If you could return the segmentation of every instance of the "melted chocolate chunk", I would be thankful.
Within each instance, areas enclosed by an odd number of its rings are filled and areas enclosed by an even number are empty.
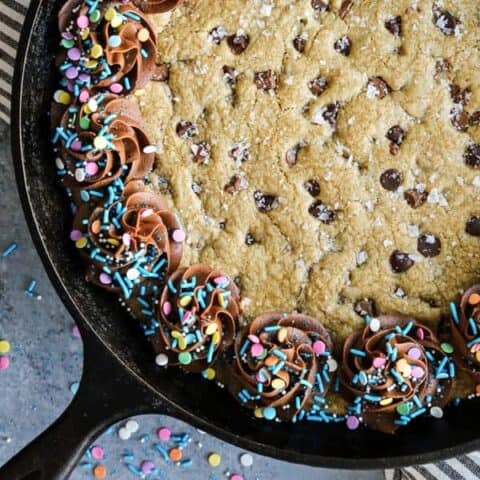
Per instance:
[[[451,84],[449,87],[450,96],[452,100],[455,104],[459,104],[463,106],[466,106],[470,100],[472,96],[472,92],[469,87],[463,88],[455,84]]]
[[[265,213],[270,212],[278,206],[278,196],[270,194],[266,194],[260,191],[255,191],[253,195],[256,207],[260,212]]]
[[[399,146],[403,143],[405,136],[405,132],[403,128],[399,125],[396,125],[392,127],[387,131],[386,138],[396,145]]]
[[[299,53],[303,53],[305,49],[307,40],[306,36],[304,34],[300,34],[295,37],[292,42],[294,47]]]
[[[191,146],[191,150],[193,155],[192,159],[195,163],[204,164],[208,163],[209,159],[210,159],[211,147],[209,143],[205,141],[201,141],[203,142],[196,143]]]
[[[472,126],[479,126],[480,124],[480,111],[474,111],[476,112],[472,113],[469,119],[469,125]]]
[[[428,192],[422,191],[424,192],[418,192],[420,191],[414,189],[410,189],[404,192],[404,197],[410,207],[415,209],[422,205],[426,202],[428,196]]]
[[[459,33],[459,29],[461,22],[458,18],[448,11],[441,9],[435,2],[432,7],[433,15],[433,21],[435,25],[443,34],[447,36],[451,36],[455,35]]]
[[[320,95],[326,90],[328,86],[328,82],[327,81],[324,77],[320,76],[319,76],[312,80],[308,83],[308,87],[312,94],[316,96]]]
[[[229,153],[230,157],[234,159],[237,163],[242,163],[248,160],[249,158],[249,149],[248,145],[244,142],[240,142],[238,143],[233,145]]]
[[[389,260],[390,262],[391,268],[394,273],[403,273],[410,269],[414,264],[414,260],[410,258],[408,254],[400,251],[396,249],[391,255]]]
[[[382,99],[390,93],[391,89],[387,82],[379,76],[369,78],[367,85],[367,96],[370,98],[378,97],[376,98]]]
[[[213,43],[217,44],[217,45],[221,43],[222,41],[226,36],[226,31],[224,27],[222,26],[218,26],[214,28],[209,32],[209,34],[210,38]]]
[[[439,255],[441,250],[441,241],[435,236],[431,234],[423,234],[418,238],[417,243],[417,249],[423,256],[428,258],[431,257],[435,257]]]
[[[248,246],[250,246],[256,243],[256,240],[253,235],[249,232],[246,235],[245,240],[245,244]]]
[[[220,230],[225,230],[225,229],[227,222],[225,221],[220,221],[218,225]]]
[[[257,89],[265,91],[275,91],[277,88],[277,74],[273,70],[269,69],[268,70],[254,73],[254,81]]]
[[[195,137],[198,133],[198,129],[196,125],[189,121],[182,121],[177,124],[176,128],[176,132],[179,137],[183,139]]]
[[[397,37],[400,37],[402,33],[402,18],[399,16],[394,16],[396,17],[392,17],[385,22],[385,28],[393,35]]]
[[[471,216],[468,220],[466,224],[466,233],[473,236],[480,237],[480,216]]]
[[[373,317],[376,315],[376,311],[375,304],[373,300],[369,298],[365,298],[356,301],[354,305],[354,309],[355,313],[356,313],[362,317],[368,316]]]
[[[392,155],[396,155],[399,151],[399,146],[396,144],[390,141],[389,150],[391,154]]]
[[[442,75],[443,73],[451,71],[452,67],[449,61],[445,59],[441,59],[436,62],[435,69],[434,78],[438,80]]]
[[[402,173],[395,169],[388,169],[381,174],[380,178],[380,182],[383,188],[389,191],[396,191],[400,186],[403,182],[403,178]]]
[[[464,132],[468,129],[469,123],[469,117],[468,113],[461,107],[456,106],[451,109],[449,117],[452,125],[457,131]]]
[[[470,144],[466,149],[464,155],[464,160],[466,164],[470,167],[475,168],[480,168],[480,144],[473,143],[475,144]]]
[[[248,183],[245,177],[241,175],[237,174],[235,174],[225,186],[224,191],[233,195],[233,194],[238,192],[248,187]]]
[[[328,0],[311,0],[311,5],[313,9],[317,12],[323,12],[327,11],[329,7],[328,4]]]
[[[343,0],[339,10],[339,17],[342,19],[344,19],[347,15],[351,9],[353,5],[353,0]]]
[[[325,121],[332,126],[335,126],[337,122],[339,110],[340,110],[340,103],[338,102],[334,102],[336,103],[331,103],[325,106],[322,111],[322,116]]]
[[[308,180],[304,182],[304,187],[309,194],[313,197],[317,197],[320,193],[320,185],[317,180],[312,179]]]
[[[317,200],[311,204],[308,210],[309,214],[318,220],[325,224],[329,224],[333,222],[336,218],[336,212],[330,209],[323,204],[320,200]]]
[[[345,56],[349,56],[350,55],[352,43],[349,37],[345,35],[345,36],[340,37],[339,39],[334,42],[334,48],[336,52],[341,54]]]
[[[250,41],[249,36],[242,32],[238,32],[234,34],[227,37],[227,43],[234,54],[238,55],[244,52],[248,46]]]
[[[236,84],[236,80],[238,75],[238,73],[234,67],[229,67],[231,66],[224,65],[223,68],[224,79],[225,79],[227,83],[230,87],[234,88]]]
[[[170,68],[169,64],[163,63],[161,63],[156,65],[155,70],[152,76],[152,80],[157,81],[167,81],[169,80],[170,72]]]

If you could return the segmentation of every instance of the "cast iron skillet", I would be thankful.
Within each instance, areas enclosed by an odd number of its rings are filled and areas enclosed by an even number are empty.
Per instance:
[[[342,425],[303,423],[297,425],[268,423],[254,419],[227,394],[198,376],[182,374],[176,369],[163,370],[155,366],[152,354],[142,334],[112,296],[86,283],[83,276],[83,267],[68,238],[71,217],[64,194],[57,184],[54,162],[50,148],[47,115],[55,77],[52,68],[52,56],[58,36],[55,19],[60,2],[53,0],[33,0],[22,34],[15,72],[12,123],[12,146],[18,186],[27,220],[36,246],[55,288],[80,328],[84,342],[85,360],[79,391],[65,412],[55,423],[0,470],[0,480],[57,480],[66,478],[87,446],[104,428],[129,415],[156,412],[174,416],[242,448],[280,459],[317,466],[340,468],[379,468],[429,462],[480,448],[480,430],[477,422],[479,403],[471,401],[449,410],[444,420],[422,419],[392,436],[361,429],[351,433]]]

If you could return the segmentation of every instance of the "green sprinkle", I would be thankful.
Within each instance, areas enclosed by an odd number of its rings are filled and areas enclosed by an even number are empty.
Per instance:
[[[396,408],[397,413],[401,415],[408,415],[410,408],[408,404],[409,403],[403,403],[399,405]]]
[[[189,365],[192,361],[192,355],[188,352],[181,352],[178,356],[178,358],[179,362],[183,365]]]
[[[80,128],[84,129],[84,130],[89,128],[90,126],[90,120],[89,118],[85,116],[86,117],[82,117],[79,122]]]
[[[454,347],[449,343],[445,342],[441,344],[441,348],[444,353],[449,354],[453,353],[454,351]]]

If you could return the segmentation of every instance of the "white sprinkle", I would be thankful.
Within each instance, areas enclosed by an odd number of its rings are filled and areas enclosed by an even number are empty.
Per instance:
[[[338,365],[337,361],[333,358],[329,358],[327,361],[328,369],[329,367],[329,372],[333,372],[337,371],[338,367]]]
[[[130,431],[127,429],[123,427],[119,429],[118,434],[118,435],[121,440],[126,440],[130,439],[131,435]]]
[[[156,365],[163,367],[167,366],[168,364],[168,356],[162,352],[155,357],[155,361]]]
[[[140,273],[137,269],[133,268],[130,268],[127,272],[126,274],[128,279],[133,281],[137,279],[140,275]]]
[[[372,319],[369,324],[369,327],[372,332],[376,332],[379,331],[381,325],[380,324],[380,320],[379,322],[378,318],[372,318]]]
[[[155,145],[148,145],[143,148],[143,153],[148,154],[152,153],[156,153],[157,151],[157,146]]]
[[[385,239],[383,242],[384,247],[387,248],[388,248],[393,245],[393,241],[389,239]]]
[[[139,429],[139,423],[134,420],[128,420],[125,425],[125,427],[129,433],[134,433],[138,431]]]
[[[477,188],[480,188],[480,176],[475,176],[472,182],[473,186]]]
[[[436,406],[435,406],[430,409],[430,413],[432,417],[437,418],[439,419],[443,417],[443,411],[440,407]]]
[[[363,251],[361,251],[356,254],[356,258],[357,266],[360,266],[366,262],[368,258],[368,256],[367,252]]]
[[[247,453],[245,453],[240,456],[240,461],[241,465],[245,467],[249,467],[252,466],[253,462],[253,456]]]
[[[75,179],[79,182],[83,182],[85,179],[86,174],[84,169],[82,168],[77,168],[75,171]]]
[[[64,164],[62,160],[60,158],[56,158],[55,162],[56,164],[57,169],[62,170],[64,168]]]

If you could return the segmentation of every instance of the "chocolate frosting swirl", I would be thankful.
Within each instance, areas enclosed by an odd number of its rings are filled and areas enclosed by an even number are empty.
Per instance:
[[[394,315],[385,315],[371,321],[364,329],[349,336],[344,345],[340,380],[346,391],[354,398],[350,413],[363,421],[369,428],[392,434],[398,427],[406,424],[429,410],[432,415],[436,416],[432,407],[443,407],[449,400],[454,374],[454,364],[441,349],[438,339],[429,328],[413,319]]]
[[[464,292],[461,298],[458,310],[455,305],[451,303],[451,310],[450,325],[452,341],[455,348],[455,357],[459,366],[469,374],[476,383],[480,383],[480,284],[476,284]]]
[[[157,311],[157,317],[159,325],[157,333],[153,339],[153,345],[156,352],[168,355],[169,364],[182,365],[186,370],[200,372],[214,364],[219,354],[232,344],[239,324],[240,313],[238,289],[231,279],[221,271],[201,263],[178,270],[170,277],[161,295]]]
[[[253,320],[244,334],[238,337],[235,343],[235,358],[231,376],[228,380],[227,387],[243,405],[255,410],[256,416],[284,421],[301,420],[305,415],[314,414],[324,408],[324,397],[328,390],[332,379],[331,371],[336,369],[336,362],[332,360],[331,354],[333,346],[330,336],[324,327],[314,318],[298,313],[269,312],[261,315]]]
[[[182,0],[133,0],[136,6],[140,9],[145,13],[149,14],[162,13],[166,12],[174,8],[181,3]]]
[[[139,285],[148,282],[148,288],[153,289],[153,294],[163,286],[167,276],[178,267],[182,255],[184,234],[176,216],[168,210],[166,203],[162,196],[144,191],[138,191],[129,195],[125,200],[115,201],[109,205],[96,207],[88,218],[85,214],[89,207],[80,208],[76,216],[71,237],[89,264],[86,276],[88,280],[109,290],[122,293],[126,301],[132,298],[132,293],[137,291]]]
[[[87,104],[71,106],[63,115],[60,126],[56,129],[55,140],[61,163],[60,173],[64,186],[73,190],[98,189],[108,186],[118,178],[127,183],[133,180],[142,180],[152,170],[154,159],[154,151],[143,129],[143,124],[137,104],[112,94],[102,95],[93,96]]]
[[[60,70],[64,75],[64,84],[71,93],[76,88],[87,91],[110,88],[114,93],[129,92],[145,86],[154,74],[157,51],[155,29],[140,10],[129,2],[101,2],[92,10],[91,6],[81,0],[68,0],[59,13],[59,28],[63,38],[61,44],[65,50],[57,59],[60,65]]]

